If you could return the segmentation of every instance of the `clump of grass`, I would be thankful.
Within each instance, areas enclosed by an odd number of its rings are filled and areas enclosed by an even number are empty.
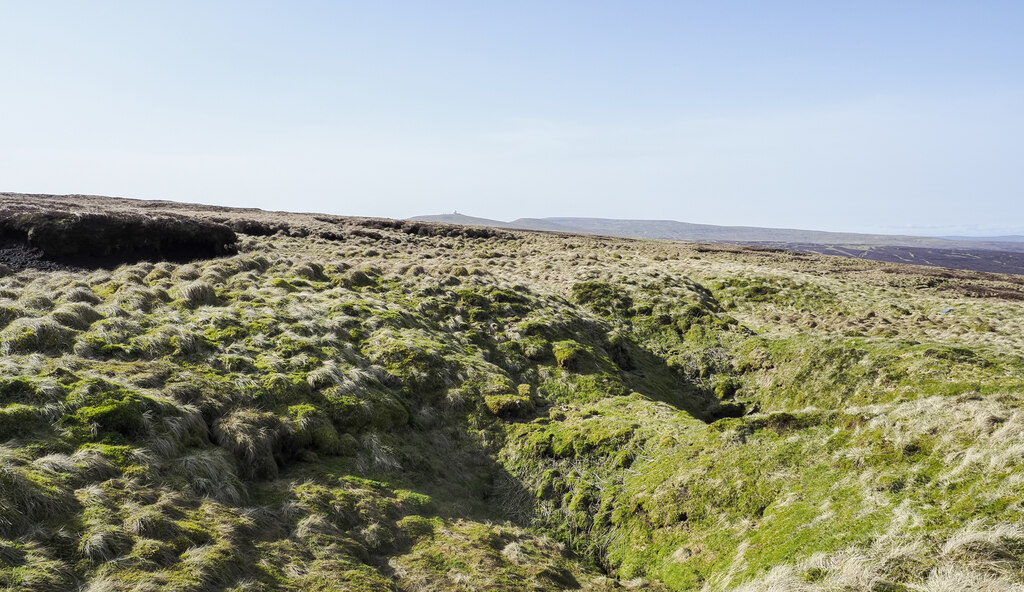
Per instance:
[[[54,474],[67,474],[72,473],[78,468],[75,462],[69,455],[61,453],[52,453],[36,459],[32,462],[33,466],[47,472]]]
[[[43,592],[60,592],[75,588],[77,578],[71,565],[66,561],[56,558],[54,552],[40,544],[31,541],[26,543],[14,544],[7,542],[0,543],[0,566],[0,585],[9,590],[27,590]]]
[[[289,434],[289,439],[292,446],[301,449],[311,446],[318,451],[330,455],[337,455],[354,452],[347,440],[340,438],[335,426],[325,414],[310,404],[289,406],[288,413],[292,421],[292,427]]]
[[[192,307],[196,307],[206,305],[213,305],[218,303],[218,299],[216,291],[212,285],[208,282],[203,280],[197,280],[181,285],[178,290],[180,297],[187,306]]]
[[[94,305],[98,304],[102,302],[102,298],[95,293],[89,286],[79,285],[64,293],[62,298],[65,302],[74,303],[84,303]]]
[[[305,279],[320,282],[325,281],[329,278],[324,274],[324,269],[321,264],[312,262],[305,262],[293,267],[291,271],[294,276]]]
[[[43,433],[50,426],[46,425],[45,417],[41,408],[35,406],[15,403],[0,408],[0,434],[5,438],[23,437],[35,433]]]
[[[190,547],[181,557],[181,567],[200,583],[200,587],[208,589],[223,589],[237,578],[245,570],[245,565],[233,545],[227,542],[222,543]]]
[[[1019,585],[1015,580],[1024,559],[1021,530],[1016,525],[1002,524],[988,530],[975,522],[954,533],[937,547],[927,544],[919,538],[913,539],[891,534],[880,538],[867,549],[845,549],[832,554],[818,553],[798,563],[778,565],[766,574],[734,587],[730,585],[730,577],[716,577],[711,590],[735,590],[739,592],[751,592],[763,590],[796,590],[810,592],[833,590],[989,590],[998,592],[1016,590]]]
[[[334,360],[327,360],[323,365],[307,374],[307,382],[314,388],[324,388],[339,385],[345,383],[345,375]]]
[[[28,354],[33,353],[58,354],[71,350],[74,341],[75,331],[60,324],[51,318],[29,318],[23,317],[12,322],[0,332],[0,348],[7,353],[17,353]]]
[[[586,348],[574,340],[564,340],[552,343],[552,349],[557,365],[562,368],[571,371],[579,370],[583,365]]]
[[[131,551],[128,557],[128,561],[139,561],[146,565],[152,565],[164,567],[172,565],[178,560],[178,554],[173,544],[162,540],[143,538],[136,538]],[[153,585],[157,585],[154,580]]]
[[[143,344],[137,339],[144,331],[143,327],[130,317],[126,318],[114,316],[98,321],[91,325],[88,332],[79,335],[74,348],[76,354],[83,357],[106,357],[122,355],[128,357],[150,353]]]
[[[238,255],[230,260],[231,264],[240,272],[245,271],[264,271],[270,267],[271,263],[264,255],[255,255],[246,253]]]
[[[505,395],[488,395],[484,397],[485,404],[489,412],[497,417],[504,418],[524,417],[531,413],[534,409],[534,403],[529,395],[517,395],[507,394]]]
[[[131,549],[132,538],[124,529],[113,525],[101,525],[88,529],[83,533],[79,545],[79,552],[87,559],[94,562],[108,562],[125,554]]]
[[[0,303],[0,331],[13,321],[28,315],[27,311],[15,305]]]
[[[378,270],[371,268],[350,270],[341,280],[343,286],[351,288],[359,288],[376,286],[377,282]]]
[[[88,446],[79,449],[70,456],[70,461],[75,465],[75,472],[81,481],[90,482],[102,481],[113,477],[118,474],[118,470],[115,466],[100,449]]]
[[[51,317],[60,324],[78,330],[87,330],[91,324],[103,318],[103,315],[98,312],[89,304],[85,302],[73,302],[59,307],[51,313]]]
[[[222,450],[211,449],[197,451],[184,455],[177,460],[178,467],[188,481],[190,487],[195,494],[202,497],[209,497],[228,504],[237,504],[242,502],[247,496],[246,488],[237,475],[236,463],[232,461],[231,457]]]
[[[0,448],[0,511],[0,534],[10,537],[18,535],[34,524],[42,522],[50,517],[61,515],[70,508],[72,501],[70,494],[55,481],[31,470],[31,466],[21,453],[5,446]]]
[[[975,520],[952,535],[942,547],[940,553],[943,558],[967,562],[979,568],[1000,573],[1011,574],[1019,571],[1024,565],[1024,529],[1015,524],[1000,524],[990,528],[985,528],[981,520]]]
[[[141,287],[133,287],[119,290],[107,306],[110,311],[123,311],[129,315],[134,316],[140,313],[148,313],[161,303],[169,302],[171,298],[167,291],[160,287],[145,288]]]
[[[19,302],[30,309],[36,311],[45,312],[51,310],[54,306],[54,301],[50,298],[44,295],[31,291],[27,291],[19,298]]]
[[[241,463],[244,475],[248,478],[266,479],[277,477],[278,467],[274,455],[278,448],[282,428],[280,420],[275,414],[247,409],[237,409],[217,421],[214,425],[211,433],[216,443],[231,452]]]
[[[374,471],[396,471],[402,468],[401,463],[397,457],[395,448],[391,446],[376,432],[366,432],[359,440],[360,452],[357,459],[357,465],[362,472],[368,473]]]

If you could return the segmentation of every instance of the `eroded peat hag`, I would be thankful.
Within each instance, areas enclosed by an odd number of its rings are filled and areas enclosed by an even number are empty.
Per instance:
[[[21,197],[78,214],[199,220],[235,233],[235,249],[187,262],[147,258],[108,269],[6,269],[0,283],[0,587],[12,590],[619,590],[1020,590],[1024,563],[1024,436],[1021,284],[1007,276],[931,270],[805,254],[673,243],[94,198],[76,201]]]
[[[150,215],[122,210],[92,211],[74,211],[74,202],[37,202],[30,199],[17,200],[9,198],[0,202],[0,256],[4,264],[15,269],[80,269],[113,268],[123,264],[144,261],[169,261],[181,263],[227,255],[235,252],[236,234],[227,226],[209,220],[174,214]]]

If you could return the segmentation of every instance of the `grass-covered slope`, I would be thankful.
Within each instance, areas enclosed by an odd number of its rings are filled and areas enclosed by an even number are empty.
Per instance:
[[[189,263],[140,262],[105,271],[6,271],[0,290],[0,590],[618,590],[1021,590],[1024,582],[1024,360],[1021,356],[1024,291],[1010,278],[761,251],[626,240],[461,229],[418,223],[226,211],[192,211],[239,232],[238,254]]]

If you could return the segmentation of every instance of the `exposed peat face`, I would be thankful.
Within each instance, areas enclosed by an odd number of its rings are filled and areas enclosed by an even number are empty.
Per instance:
[[[32,268],[45,270],[68,269],[113,268],[123,264],[144,261],[168,261],[180,263],[234,254],[237,238],[233,230],[222,224],[206,220],[171,214],[150,215],[134,213],[79,213],[63,211],[32,211],[22,212],[6,210],[0,214],[0,263],[14,269]]]

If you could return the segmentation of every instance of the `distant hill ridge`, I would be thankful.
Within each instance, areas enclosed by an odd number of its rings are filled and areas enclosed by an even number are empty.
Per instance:
[[[834,232],[807,230],[697,224],[668,220],[631,220],[573,217],[521,218],[508,223],[454,213],[449,215],[417,216],[413,220],[513,229],[601,235],[632,238],[749,245],[894,263],[904,263],[978,271],[1024,275],[1024,237],[1012,236],[990,237],[932,237]]]
[[[1024,237],[1013,236],[993,237],[927,237],[903,235],[871,234],[776,228],[698,224],[669,220],[639,220],[575,217],[522,218],[507,222],[454,213],[450,214],[415,216],[412,220],[530,230],[555,231],[628,237],[691,241],[765,244],[770,243],[789,243],[843,245],[895,246],[940,249],[962,249],[1024,252]]]

